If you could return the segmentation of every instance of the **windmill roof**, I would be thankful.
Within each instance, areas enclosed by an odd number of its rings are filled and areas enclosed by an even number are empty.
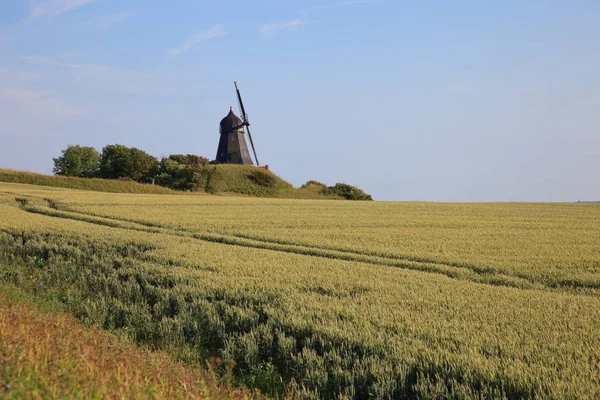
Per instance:
[[[220,124],[221,132],[231,132],[240,127],[243,123],[243,121],[233,113],[232,108],[230,108],[230,111],[226,117],[221,120]]]

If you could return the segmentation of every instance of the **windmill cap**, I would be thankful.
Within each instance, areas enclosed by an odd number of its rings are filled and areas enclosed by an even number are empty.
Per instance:
[[[222,119],[220,123],[220,129],[221,133],[228,133],[233,131],[239,129],[242,124],[243,126],[243,121],[233,113],[231,106],[230,110],[227,116]]]

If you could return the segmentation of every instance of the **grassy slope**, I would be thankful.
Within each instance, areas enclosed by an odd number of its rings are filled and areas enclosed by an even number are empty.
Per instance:
[[[17,183],[67,188],[105,192],[122,193],[157,194],[176,193],[168,188],[128,181],[80,178],[72,177],[53,176],[29,172],[6,169],[0,169],[0,182]]]
[[[222,193],[236,193],[246,195],[261,197],[286,198],[313,199],[340,199],[340,197],[324,195],[320,193],[321,187],[294,188],[291,184],[272,172],[252,166],[238,165],[216,165],[206,167],[205,191],[213,194]],[[266,185],[259,182],[252,176],[258,172],[271,178],[270,183]]]
[[[252,166],[238,165],[215,165],[206,167],[207,175],[205,181],[205,190],[210,193],[237,193],[255,196],[268,197],[276,196],[277,192],[293,189],[292,185],[271,172],[263,169],[258,169]],[[268,185],[262,185],[252,180],[252,174],[258,171],[268,177],[273,181]]]
[[[203,180],[203,190],[212,194],[231,193],[262,197],[313,199],[340,199],[340,197],[320,194],[320,187],[294,188],[292,185],[271,172],[251,166],[237,165],[210,165],[205,168]],[[0,169],[0,182],[18,183],[115,193],[162,194],[174,194],[179,192],[162,187],[128,181],[67,177],[47,175],[29,172],[6,169]],[[260,183],[251,177],[257,172],[270,177],[269,184]]]
[[[256,398],[260,396],[248,391],[235,390],[226,384],[218,384],[213,375],[199,368],[172,361],[164,352],[151,352],[136,346],[124,339],[96,328],[87,328],[73,317],[59,311],[61,307],[51,301],[34,298],[13,287],[3,284],[0,288],[0,399],[39,398],[174,398],[231,399]]]

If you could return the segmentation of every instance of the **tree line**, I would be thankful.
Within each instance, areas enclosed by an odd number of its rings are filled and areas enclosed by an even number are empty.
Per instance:
[[[189,154],[175,154],[159,159],[135,147],[129,147],[119,144],[112,144],[104,147],[100,153],[93,147],[71,145],[63,150],[61,156],[53,159],[54,163],[53,173],[57,175],[76,177],[131,180],[142,183],[152,183],[172,189],[195,191],[202,187],[203,178],[209,173],[205,167],[209,164],[216,164],[216,161],[210,161],[206,157]],[[355,186],[343,183],[338,183],[333,186],[328,186],[320,182],[312,180],[304,184],[301,188],[317,187],[320,194],[336,196],[350,200],[372,200],[371,196]],[[258,170],[247,178],[262,187],[271,187],[275,185],[274,177],[266,172]]]
[[[61,156],[53,159],[54,163],[53,173],[57,175],[88,178],[118,179],[131,180],[143,183],[153,183],[179,190],[194,190],[199,184],[201,180],[201,174],[204,166],[210,163],[208,158],[202,156],[187,154],[176,154],[161,158],[160,160],[144,151],[134,147],[129,147],[119,144],[112,144],[104,147],[100,153],[94,147],[71,145],[61,151]]]

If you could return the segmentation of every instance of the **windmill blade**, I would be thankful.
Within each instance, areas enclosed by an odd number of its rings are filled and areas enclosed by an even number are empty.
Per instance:
[[[257,166],[260,166],[256,153],[254,144],[250,132],[249,125],[245,125],[245,128],[248,134],[253,152],[254,153],[254,157],[256,161]]]
[[[234,81],[234,83],[238,100],[238,104],[240,111],[241,116],[244,123],[249,125],[248,119],[245,110],[241,96],[239,89],[237,85],[237,82]]]
[[[243,103],[239,89],[236,82],[234,82],[238,99],[238,103],[244,126],[248,134],[253,152],[256,162],[257,166],[260,166],[253,141],[250,131],[249,127],[250,125]]]

